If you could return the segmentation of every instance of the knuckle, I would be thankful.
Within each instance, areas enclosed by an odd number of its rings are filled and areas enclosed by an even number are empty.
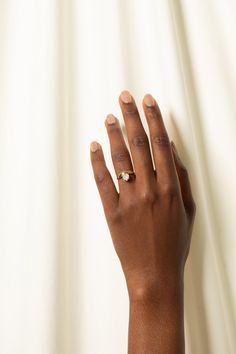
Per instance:
[[[110,221],[112,221],[114,223],[119,223],[121,221],[122,217],[122,215],[119,208],[113,208],[115,209],[111,209],[109,212],[108,216]]]
[[[124,112],[123,111],[124,116],[129,118],[130,117],[132,118],[133,117],[137,118],[138,114],[139,115],[136,105],[135,106],[132,102],[130,105],[126,105]]]
[[[95,172],[94,175],[95,180],[98,186],[99,185],[103,185],[107,183],[108,181],[108,174],[106,172],[102,171],[100,172]]]
[[[148,138],[146,134],[142,134],[144,135],[140,135],[134,136],[131,140],[131,141],[134,146],[138,146],[138,147],[142,146],[146,146],[148,143]]]
[[[167,184],[162,184],[160,189],[160,193],[162,197],[166,198],[170,198],[171,199],[178,196],[178,188],[175,184],[171,183],[165,183]]]
[[[156,199],[157,199],[155,193],[153,191],[147,190],[146,191],[142,191],[139,196],[141,201],[142,202],[146,204],[151,204],[155,203]]]
[[[128,197],[130,198],[125,198],[122,203],[122,206],[120,212],[123,217],[124,215],[124,218],[127,218],[127,215],[134,212],[136,207],[137,207],[137,201],[136,197],[132,196]]]
[[[131,210],[135,209],[135,208],[137,204],[137,202],[136,198],[132,197],[128,198],[125,204],[123,209],[127,209],[125,210],[130,209],[128,210],[132,209]]]
[[[120,150],[122,151],[117,151],[112,153],[112,157],[113,161],[119,162],[126,161],[129,159],[129,154],[127,150]]]
[[[160,135],[155,135],[151,137],[153,138],[151,138],[154,145],[156,145],[160,147],[164,147],[165,148],[170,146],[170,143],[169,138],[167,134],[164,134]]]
[[[156,110],[155,107],[152,107],[148,108],[148,109],[146,113],[147,118],[150,120],[154,120],[161,119],[161,115],[160,111]]]

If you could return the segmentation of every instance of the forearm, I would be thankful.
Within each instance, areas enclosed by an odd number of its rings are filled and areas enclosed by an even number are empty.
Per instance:
[[[142,298],[134,300],[130,299],[129,337],[128,354],[184,354],[185,350],[184,339],[184,326],[183,285],[178,285],[175,289],[165,290],[154,298],[147,299],[146,296],[142,301]]]

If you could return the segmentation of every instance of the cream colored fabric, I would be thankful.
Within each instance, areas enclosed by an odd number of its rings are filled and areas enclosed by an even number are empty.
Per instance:
[[[110,168],[114,177],[104,123],[106,114],[112,112],[123,122],[118,104],[118,96],[121,90],[128,89],[133,93],[141,110],[141,99],[146,92],[152,93],[160,104],[171,137],[176,143],[190,174],[197,207],[197,214],[191,250],[185,276],[186,336],[186,354],[232,354],[236,352],[236,303],[235,269],[236,225],[236,169],[235,165],[236,143],[235,97],[236,87],[236,24],[235,20],[236,4],[234,0],[169,0],[57,0],[0,0],[0,281],[0,354],[126,354],[128,315],[128,301],[124,278],[110,238],[98,193],[94,182],[89,159],[89,142],[97,139],[102,145]]]

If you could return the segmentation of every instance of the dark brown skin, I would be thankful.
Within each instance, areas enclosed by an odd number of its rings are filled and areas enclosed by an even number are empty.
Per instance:
[[[117,176],[122,170],[134,170],[136,176],[127,182],[119,178],[119,194],[110,173],[106,166],[101,145],[95,141],[91,143],[91,159],[94,175],[115,249],[120,260],[127,284],[130,304],[129,333],[128,354],[181,354],[185,353],[184,334],[184,315],[183,280],[185,263],[189,252],[192,231],[196,208],[191,191],[188,173],[180,159],[175,146],[169,139],[157,101],[150,94],[144,95],[143,106],[149,129],[149,139],[142,124],[134,99],[127,91],[123,91],[119,97],[119,101],[125,123],[131,156],[127,147],[120,127],[119,120],[112,115],[108,115],[105,123],[110,143],[112,159]],[[152,161],[151,150],[153,155]]]

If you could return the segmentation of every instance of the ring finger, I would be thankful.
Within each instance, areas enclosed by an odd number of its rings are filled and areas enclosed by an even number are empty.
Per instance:
[[[115,171],[117,176],[121,171],[128,170],[133,171],[133,167],[129,152],[125,142],[124,137],[121,130],[119,121],[116,117],[109,113],[105,121],[105,126],[106,126],[110,144],[111,154],[112,159]],[[119,188],[126,188],[129,183],[128,183],[122,179],[119,179]],[[129,177],[133,179],[133,176]],[[130,184],[128,189],[130,190]]]

